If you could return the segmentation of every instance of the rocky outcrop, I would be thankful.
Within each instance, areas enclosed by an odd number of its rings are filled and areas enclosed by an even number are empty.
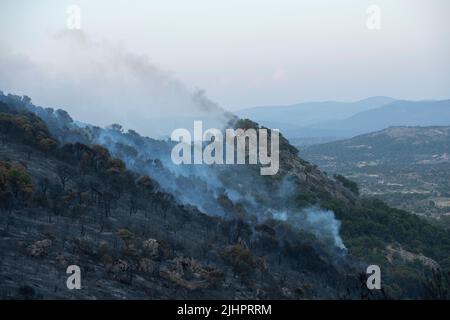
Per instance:
[[[184,288],[191,290],[206,288],[219,284],[222,281],[223,273],[213,268],[203,266],[198,262],[192,258],[181,258],[179,257],[169,261],[161,270],[160,274],[162,277],[175,283]]]
[[[45,240],[38,241],[27,247],[27,250],[28,254],[34,257],[43,257],[47,255],[51,246],[52,246],[52,241],[49,239],[43,239]]]

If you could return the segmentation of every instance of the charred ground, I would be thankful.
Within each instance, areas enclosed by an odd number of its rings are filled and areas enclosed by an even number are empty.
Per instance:
[[[317,298],[433,298],[436,293],[431,267],[448,268],[449,240],[445,232],[403,211],[392,209],[377,200],[362,200],[338,182],[328,178],[313,166],[297,157],[287,142],[282,149],[282,166],[284,173],[294,177],[298,191],[290,199],[290,206],[304,207],[314,205],[333,210],[342,222],[342,237],[349,251],[345,255],[305,230],[301,230],[285,222],[272,219],[250,219],[245,205],[231,201],[225,192],[219,204],[234,215],[220,216],[181,202],[150,175],[141,174],[137,160],[130,172],[124,160],[113,157],[108,149],[92,142],[86,130],[77,132],[84,139],[73,139],[74,131],[69,128],[52,126],[51,122],[12,104],[2,103],[0,107],[0,167],[1,235],[0,294],[2,298],[135,298],[139,299],[192,298],[306,299]],[[363,287],[365,266],[378,262],[383,268],[383,292],[369,292]],[[77,263],[82,269],[82,290],[68,291],[65,285],[66,266]],[[409,259],[409,255],[388,254],[400,248],[419,257],[423,255],[432,260]],[[142,143],[161,143],[146,140],[135,133],[127,132]],[[164,162],[153,160],[150,165],[164,168]],[[281,181],[267,181],[267,186],[277,186]],[[246,172],[246,184],[254,183]],[[70,142],[61,142],[63,133]],[[123,157],[133,152],[130,148]],[[433,261],[432,266],[422,261]],[[61,111],[58,116],[68,116]]]

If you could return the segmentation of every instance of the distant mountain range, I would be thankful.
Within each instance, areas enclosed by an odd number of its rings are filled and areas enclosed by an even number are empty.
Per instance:
[[[394,101],[395,99],[387,97],[372,97],[356,102],[339,102],[335,101],[315,102],[308,102],[285,106],[262,106],[239,110],[236,114],[241,117],[246,117],[267,123],[271,123],[291,126],[296,127],[304,127],[325,121],[345,119],[359,112],[370,110]]]
[[[319,142],[329,141],[352,137],[358,135],[384,129],[391,126],[419,126],[450,125],[450,100],[430,101],[413,101],[397,100],[387,97],[374,97],[351,103],[331,102],[304,103],[290,106],[268,107],[259,107],[241,110],[235,114],[241,117],[251,117],[262,124],[272,128],[279,128],[294,144],[303,145]]]

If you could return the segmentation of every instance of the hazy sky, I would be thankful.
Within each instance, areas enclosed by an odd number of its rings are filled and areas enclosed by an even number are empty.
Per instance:
[[[147,56],[150,63],[184,83],[189,90],[197,88],[204,89],[210,98],[224,108],[232,110],[258,105],[285,104],[315,100],[354,100],[375,95],[384,95],[407,99],[450,98],[450,1],[446,0],[328,0],[301,1],[297,0],[141,0],[128,1],[110,0],[69,1],[59,0],[0,0],[0,48],[3,52],[0,57],[11,72],[15,66],[27,62],[60,60],[62,52],[53,38],[66,28],[66,8],[74,3],[81,8],[81,30],[93,40],[106,42],[138,56]],[[8,75],[2,74],[0,80],[1,90],[30,94],[35,102],[49,102],[41,91],[32,92],[33,86],[26,83],[40,79],[24,79],[8,83]],[[368,5],[378,5],[381,10],[381,30],[369,30],[366,25]],[[72,76],[76,77],[77,68],[71,68]]]

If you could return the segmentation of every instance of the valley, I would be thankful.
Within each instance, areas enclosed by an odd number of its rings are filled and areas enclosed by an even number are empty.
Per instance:
[[[403,209],[425,217],[444,218],[450,215],[450,126],[432,126],[430,127],[393,127],[376,132],[355,137],[351,139],[306,147],[301,150],[301,155],[331,175],[340,174],[358,183],[361,194],[378,197],[395,207]]]

